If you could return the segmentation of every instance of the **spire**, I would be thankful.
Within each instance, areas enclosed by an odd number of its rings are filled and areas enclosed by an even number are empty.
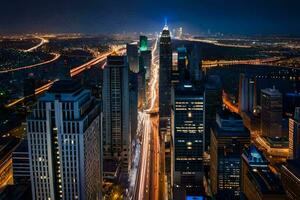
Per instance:
[[[167,20],[166,16],[164,19],[165,23],[164,28],[162,29],[167,30],[168,30]]]

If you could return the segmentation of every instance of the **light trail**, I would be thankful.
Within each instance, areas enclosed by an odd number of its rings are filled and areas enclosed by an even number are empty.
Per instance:
[[[40,43],[35,46],[30,48],[26,50],[22,50],[25,52],[31,52],[35,50],[46,43],[50,42],[48,40],[38,36],[36,38],[40,39],[41,40]]]
[[[41,94],[42,93],[46,91],[52,86],[54,82],[58,81],[60,79],[56,79],[52,81],[51,81],[36,89],[35,90],[35,95]],[[25,99],[30,97],[34,95],[28,95],[30,96],[23,97],[12,102],[6,105],[5,107],[8,108],[12,107],[25,100]]]
[[[71,77],[75,76],[79,74],[87,69],[91,68],[91,66],[92,66],[99,63],[100,62],[105,61],[106,57],[111,54],[115,52],[118,53],[119,51],[122,52],[124,51],[124,47],[119,47],[121,48],[116,48],[111,51],[100,56],[96,58],[91,60],[84,64],[70,70]],[[59,80],[60,79],[56,79],[40,87],[35,90],[35,95],[41,94],[42,93],[46,91],[51,87],[53,83]],[[17,99],[10,103],[6,105],[4,106],[8,108],[15,106],[17,104],[22,102],[27,98],[31,96],[25,96],[27,97],[22,97],[18,99]],[[104,64],[100,67],[103,69],[105,65],[106,62],[104,62]]]
[[[105,60],[106,60],[107,56],[112,55],[110,54],[117,53],[117,55],[120,51],[122,53],[124,51],[124,47],[117,46],[119,47],[112,47],[114,48],[110,51],[106,53],[102,54],[99,56],[77,67],[71,69],[70,72],[71,77],[75,76],[79,74],[87,69],[91,68],[92,66],[97,64]]]
[[[182,39],[183,40],[191,41],[200,42],[212,44],[218,46],[227,47],[242,48],[250,48],[253,46],[248,45],[244,45],[232,44],[228,44],[220,43],[220,42],[216,40],[204,39],[197,39],[190,37]]]
[[[50,53],[55,57],[51,59],[43,62],[31,65],[21,67],[5,70],[0,71],[0,74],[11,72],[23,70],[32,68],[48,64],[53,62],[60,58],[61,55],[57,53]]]
[[[158,154],[159,150],[158,121],[158,117],[151,117],[150,113],[158,112],[158,78],[159,74],[158,53],[158,38],[154,44],[152,51],[151,78],[149,84],[149,95],[147,99],[148,105],[149,105],[147,109],[139,113],[138,131],[142,130],[141,141],[140,157],[139,164],[136,174],[135,186],[133,190],[133,194],[131,199],[149,199],[154,200],[158,199],[158,185],[159,177],[158,179],[159,169],[159,158]]]
[[[157,102],[158,81],[159,77],[159,68],[157,48],[158,48],[158,38],[155,42],[154,47],[152,51],[152,61],[151,65],[152,73],[151,71],[150,89],[150,96],[147,98],[150,98],[150,107],[146,110],[144,111],[148,112],[152,112],[156,105],[155,105]]]

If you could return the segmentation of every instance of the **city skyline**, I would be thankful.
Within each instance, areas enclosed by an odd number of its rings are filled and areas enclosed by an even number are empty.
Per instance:
[[[291,200],[300,199],[300,106],[300,37],[291,37],[300,33],[297,20],[300,16],[297,9],[300,5],[297,1],[263,0],[204,0],[197,2],[179,0],[151,1],[114,1],[92,0],[86,2],[49,0],[42,2],[34,0],[25,3],[18,0],[2,3],[6,9],[0,13],[0,35],[6,31],[6,35],[0,37],[0,200],[46,200],[193,200]]]

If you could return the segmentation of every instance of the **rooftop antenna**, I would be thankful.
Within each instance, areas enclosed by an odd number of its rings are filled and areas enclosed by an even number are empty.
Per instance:
[[[168,27],[167,22],[167,18],[165,16],[164,20],[165,22],[164,29],[166,29],[167,31]]]

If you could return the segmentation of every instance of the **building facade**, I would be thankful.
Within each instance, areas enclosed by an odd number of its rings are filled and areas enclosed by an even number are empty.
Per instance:
[[[82,89],[79,83],[72,81],[59,81],[54,84],[50,90],[46,94],[39,98],[31,113],[27,119],[27,127],[30,167],[31,182],[33,199],[54,199],[97,199],[101,198],[101,174],[100,153],[101,149],[100,136],[100,104],[91,95],[90,91]]]
[[[299,159],[300,157],[300,107],[296,107],[294,117],[289,119],[289,158],[292,159]]]
[[[248,148],[244,149],[242,156],[242,161],[241,184],[241,190],[247,199],[256,200],[284,200],[286,196],[282,185],[279,176],[270,170],[269,163],[261,151],[257,149],[254,145],[250,145]]]
[[[203,168],[204,133],[204,124],[203,113],[204,109],[203,104],[204,104],[203,91],[201,88],[196,88],[195,86],[186,84],[187,85],[177,86],[172,93],[172,135],[174,147],[174,158],[172,167],[173,169],[174,183],[174,187],[183,187],[188,195],[193,189],[193,192],[199,191],[202,184]]]
[[[219,112],[216,117],[216,121],[215,125],[211,129],[211,145],[210,152],[211,160],[210,167],[211,187],[213,195],[220,193],[228,192],[233,193],[238,196],[240,192],[240,180],[241,160],[240,156],[245,146],[250,144],[250,134],[249,130],[244,127],[243,122],[240,116],[234,113],[224,110],[226,111]]]
[[[262,89],[261,92],[261,128],[262,134],[263,136],[272,137],[279,137],[283,136],[282,133],[282,95],[277,89],[273,88],[268,88],[266,89]]]
[[[104,70],[103,75],[103,120],[104,124],[103,129],[103,137],[104,157],[113,158],[122,162],[123,171],[128,171],[130,168],[131,143],[130,116],[129,109],[130,111],[129,92],[129,72],[127,60],[126,56],[120,56],[114,55],[107,57],[107,65]]]

